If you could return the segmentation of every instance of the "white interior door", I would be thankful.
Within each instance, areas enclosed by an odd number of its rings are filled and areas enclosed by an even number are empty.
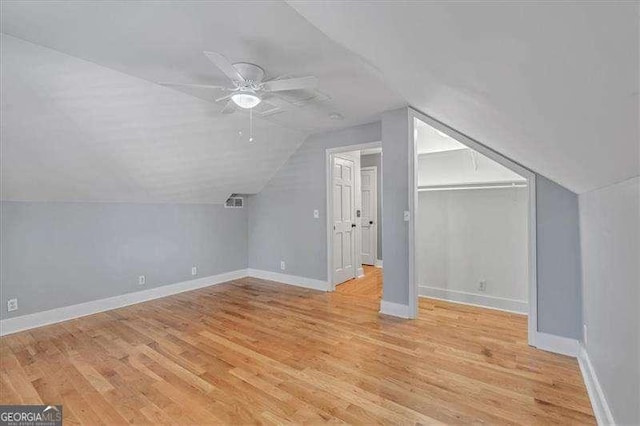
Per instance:
[[[354,263],[355,253],[355,239],[356,221],[354,215],[355,196],[354,192],[355,184],[354,161],[334,155],[332,159],[332,170],[333,244],[333,283],[337,284],[355,278],[355,267]]]
[[[361,264],[374,265],[377,257],[377,169],[374,167],[361,168],[362,217],[361,226],[362,243]]]

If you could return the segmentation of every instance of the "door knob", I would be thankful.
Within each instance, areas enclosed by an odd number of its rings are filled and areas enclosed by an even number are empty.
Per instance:
[[[374,222],[373,221],[369,221],[369,224],[372,225],[373,225]]]
[[[350,227],[355,228],[356,226],[356,224],[354,223],[350,225],[352,226]]]

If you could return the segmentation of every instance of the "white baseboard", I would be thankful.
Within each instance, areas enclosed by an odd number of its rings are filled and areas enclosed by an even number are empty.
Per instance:
[[[427,286],[419,286],[419,295],[432,298],[448,301],[476,306],[491,308],[522,314],[528,314],[529,308],[527,302],[517,300],[477,294],[454,290],[443,289]]]
[[[399,304],[382,300],[380,306],[380,313],[387,315],[394,316],[402,318],[410,318],[410,310],[408,305]]]
[[[377,259],[375,261],[375,267],[379,268],[383,268],[383,260]]]
[[[21,331],[52,324],[118,308],[180,293],[226,282],[247,276],[247,270],[243,269],[220,274],[153,288],[97,300],[53,309],[41,312],[0,320],[0,336],[11,334]]]
[[[573,357],[577,357],[579,353],[579,344],[578,340],[570,338],[558,336],[541,332],[537,332],[534,339],[534,344],[536,348],[547,351],[569,356]]]
[[[591,403],[598,425],[614,425],[616,424],[594,369],[584,345],[580,344],[579,349],[578,361]]]
[[[48,325],[139,303],[205,287],[249,276],[281,282],[286,284],[325,291],[329,290],[328,282],[323,281],[266,271],[251,269],[244,269],[158,287],[78,304],[57,308],[41,312],[0,320],[0,336],[7,335],[30,329]]]
[[[267,280],[280,282],[286,284],[323,291],[329,291],[330,289],[329,282],[310,278],[291,275],[268,271],[249,268],[247,271],[248,276]]]

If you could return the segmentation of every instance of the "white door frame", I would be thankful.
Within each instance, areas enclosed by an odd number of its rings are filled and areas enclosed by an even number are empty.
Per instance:
[[[329,291],[335,291],[336,286],[333,282],[333,269],[332,265],[333,257],[333,246],[332,241],[333,237],[332,226],[332,213],[333,211],[331,174],[332,172],[331,162],[333,154],[346,152],[357,151],[373,148],[382,148],[382,141],[373,142],[325,149],[325,172],[326,194],[326,231],[327,235],[326,239],[327,253],[327,280],[329,284]],[[360,261],[361,254],[356,252],[357,264],[359,267],[356,273],[356,277],[361,274],[362,267]]]
[[[415,220],[418,216],[418,196],[417,185],[418,179],[417,172],[418,156],[414,128],[415,119],[418,119],[438,130],[470,148],[491,159],[527,179],[527,184],[529,196],[528,225],[528,277],[529,285],[528,344],[535,347],[535,339],[538,332],[537,309],[537,266],[536,253],[537,247],[536,226],[536,174],[530,170],[505,157],[465,135],[430,117],[409,107],[409,122],[410,129],[409,136],[409,209],[412,218],[409,222],[409,309],[411,318],[416,318],[418,313],[418,291],[416,253],[415,243],[416,237],[416,231]]]
[[[376,266],[378,259],[377,253],[378,251],[378,237],[377,239],[378,221],[380,220],[377,213],[378,195],[380,188],[378,188],[377,180],[378,174],[378,170],[377,166],[368,166],[364,167],[361,167],[360,171],[368,171],[373,171],[375,174],[375,178],[373,184],[375,187],[375,197],[376,197],[373,209],[374,225],[373,239],[374,243],[374,252],[373,254],[374,258],[374,262],[371,266]],[[361,260],[362,258],[362,252],[361,254]]]

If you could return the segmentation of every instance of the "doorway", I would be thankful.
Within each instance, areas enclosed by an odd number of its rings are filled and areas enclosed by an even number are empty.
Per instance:
[[[412,317],[417,317],[420,296],[516,312],[527,315],[529,344],[533,346],[537,330],[536,221],[535,174],[519,165],[435,120],[411,110],[413,136],[410,142],[410,182],[409,207],[413,220],[409,223],[410,246],[410,307]],[[420,146],[420,134],[428,134],[431,147]]]
[[[372,143],[327,149],[326,154],[327,210],[327,261],[328,281],[332,292],[343,283],[366,278],[365,274],[371,277],[376,276],[381,281],[382,271],[372,270],[382,267],[381,252],[381,203],[382,155],[381,141]]]
[[[378,224],[377,203],[378,196],[377,181],[378,171],[376,166],[361,167],[361,189],[362,211],[362,237],[361,263],[364,265],[376,266],[378,244],[377,243],[378,238],[377,231]]]

